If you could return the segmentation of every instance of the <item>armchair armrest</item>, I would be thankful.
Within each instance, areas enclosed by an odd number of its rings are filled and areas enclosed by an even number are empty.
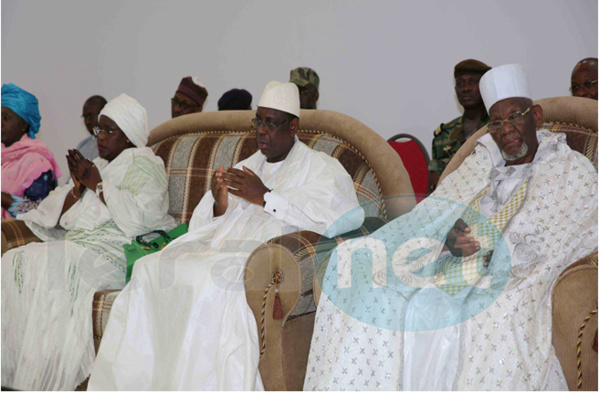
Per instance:
[[[1,220],[1,231],[2,235],[1,242],[1,253],[3,256],[5,252],[11,249],[33,242],[40,242],[41,240],[31,232],[31,230],[26,226],[24,222],[13,218],[12,219]]]
[[[274,238],[254,250],[248,259],[245,269],[244,281],[247,300],[259,325],[260,323],[265,297],[267,298],[266,310],[271,312],[266,314],[266,320],[272,320],[274,297],[274,288],[270,291],[271,287],[276,284],[272,283],[275,273],[280,272],[281,280],[278,287],[284,319],[280,319],[280,325],[284,325],[285,321],[292,313],[299,299],[302,288],[302,272],[300,268],[300,261],[310,257],[310,248],[319,242],[321,235],[308,231],[301,231]]]
[[[552,342],[566,378],[570,390],[597,391],[597,352],[594,348],[594,343],[597,331],[597,301],[598,281],[597,251],[568,266],[554,284],[552,291]]]
[[[272,239],[255,250],[248,259],[244,278],[247,300],[258,322],[260,322],[263,306],[263,298],[267,300],[266,289],[278,269],[283,276],[283,281],[279,286],[279,291],[283,312],[282,326],[289,317],[300,315],[314,311],[320,291],[315,275],[315,269],[319,272],[326,268],[326,257],[331,250],[346,240],[368,235],[384,225],[386,221],[379,217],[367,217],[360,228],[331,239],[309,231],[296,232]],[[274,293],[272,302],[267,301],[266,309],[272,311],[274,300]],[[267,261],[269,265],[262,262]]]
[[[314,272],[319,269],[324,257],[338,245],[348,239],[364,236],[370,234],[385,224],[384,219],[377,217],[367,217],[364,223],[360,228],[333,238],[328,238],[309,231],[304,231],[288,234],[274,238],[256,249],[250,256],[246,264],[244,280],[247,300],[258,322],[260,322],[266,291],[273,280],[273,276],[278,270],[283,278],[279,286],[279,293],[283,313],[282,326],[289,317],[304,314],[315,310],[312,300]],[[267,310],[272,311],[274,299],[273,293],[271,302],[267,298]]]
[[[361,228],[331,239],[309,231],[304,231],[288,234],[272,239],[254,250],[247,260],[244,276],[244,282],[247,302],[255,316],[260,344],[260,372],[264,381],[268,381],[268,387],[275,390],[300,389],[307,360],[312,329],[315,308],[312,288],[315,265],[335,247],[346,239],[366,235],[383,225],[384,219],[371,217],[366,219]],[[278,286],[282,318],[275,318],[275,289]],[[293,337],[292,341],[285,342],[285,350],[282,345],[283,337]],[[286,358],[286,352],[289,358],[292,353],[296,359]],[[284,373],[283,371],[297,371],[293,373]]]
[[[263,381],[268,383],[270,390],[282,391],[287,389],[284,369],[287,370],[283,351],[282,340],[283,334],[289,327],[284,327],[285,323],[295,308],[299,300],[302,287],[302,274],[299,261],[310,246],[318,242],[320,235],[307,231],[302,231],[275,238],[257,248],[249,257],[246,264],[244,276],[244,282],[247,301],[254,315],[256,321],[260,350],[260,361],[259,368]],[[282,313],[282,319],[274,316],[276,279],[278,283],[278,288]],[[307,350],[301,358],[307,362]],[[306,334],[311,336],[311,330],[309,330]]]

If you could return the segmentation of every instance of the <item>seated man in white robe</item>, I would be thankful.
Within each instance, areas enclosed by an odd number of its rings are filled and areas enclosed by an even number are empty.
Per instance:
[[[490,117],[487,134],[479,139],[472,154],[440,184],[434,194],[417,205],[411,212],[389,223],[369,236],[343,243],[331,254],[323,277],[304,390],[567,390],[566,381],[552,345],[551,289],[559,274],[571,263],[597,250],[597,172],[587,158],[568,147],[565,136],[541,129],[543,114],[541,107],[533,104],[524,72],[520,65],[505,65],[491,69],[480,79],[480,90]]]
[[[330,237],[358,228],[364,220],[364,213],[358,202],[352,179],[338,161],[323,153],[312,150],[295,137],[299,124],[300,107],[298,88],[293,84],[273,81],[267,85],[261,98],[252,125],[256,132],[259,151],[233,168],[219,168],[212,180],[211,187],[194,211],[190,224],[190,232],[170,244],[162,251],[139,260],[135,263],[131,281],[115,300],[89,383],[89,390],[253,390],[264,389],[258,371],[259,345],[256,322],[246,300],[243,282],[245,262],[254,249],[269,239],[300,230],[310,230]]]

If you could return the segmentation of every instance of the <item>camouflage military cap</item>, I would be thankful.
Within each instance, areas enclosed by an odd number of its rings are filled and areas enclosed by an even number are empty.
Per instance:
[[[313,69],[306,67],[299,67],[294,69],[290,73],[290,78],[289,82],[294,83],[300,87],[306,86],[311,82],[318,91],[319,85],[319,77],[317,73]]]
[[[483,74],[492,68],[484,63],[474,59],[467,59],[458,63],[454,68],[454,78],[462,74],[468,73]]]

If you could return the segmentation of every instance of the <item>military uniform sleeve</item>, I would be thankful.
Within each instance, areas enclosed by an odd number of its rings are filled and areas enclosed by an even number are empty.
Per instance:
[[[438,149],[441,144],[444,138],[443,134],[443,123],[437,127],[434,133],[434,137],[432,143],[432,159],[429,163],[429,167],[428,168],[429,172],[437,172],[441,173],[444,167],[443,163],[440,161],[441,157],[442,150]]]

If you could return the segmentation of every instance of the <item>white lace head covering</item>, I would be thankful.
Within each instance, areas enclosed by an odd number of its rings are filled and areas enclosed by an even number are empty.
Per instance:
[[[100,114],[106,116],[114,121],[136,147],[143,147],[147,145],[149,133],[148,126],[148,118],[146,109],[137,101],[123,92],[122,94],[111,100],[105,105]]]

